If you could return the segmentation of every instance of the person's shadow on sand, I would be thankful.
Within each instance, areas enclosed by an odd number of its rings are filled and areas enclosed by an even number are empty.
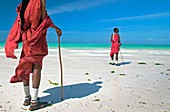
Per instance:
[[[116,66],[120,66],[124,65],[131,64],[131,62],[122,62],[117,64],[116,65]]]
[[[89,95],[99,91],[99,88],[100,90],[101,86],[97,84],[102,84],[102,82],[100,81],[98,81],[91,84],[92,83],[83,83],[70,85],[64,86],[64,101],[65,99],[76,98],[82,98]],[[47,93],[49,93],[49,95],[41,97],[40,100],[42,101],[46,101],[52,103],[50,104],[55,104],[59,102],[61,102],[61,94],[60,96],[61,91],[61,87],[56,87],[48,89],[42,92]]]

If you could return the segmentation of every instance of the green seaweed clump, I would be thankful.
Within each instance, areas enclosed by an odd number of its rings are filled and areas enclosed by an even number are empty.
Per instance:
[[[92,101],[100,101],[100,99],[95,99]]]
[[[169,69],[166,70],[169,71],[170,71],[170,67]]]
[[[147,103],[143,101],[141,101],[138,103],[146,105]]]
[[[111,73],[115,73],[115,71],[111,71]]]
[[[125,76],[127,74],[118,74],[121,76]]]
[[[55,86],[60,84],[56,83],[55,83],[49,80],[48,80],[50,84],[55,85]]]
[[[165,74],[162,72],[160,72],[160,74]]]
[[[146,63],[144,62],[140,62],[137,64],[142,64],[146,65]]]
[[[85,73],[85,75],[89,75],[89,73]]]
[[[155,65],[164,65],[160,63],[159,63],[155,63]]]

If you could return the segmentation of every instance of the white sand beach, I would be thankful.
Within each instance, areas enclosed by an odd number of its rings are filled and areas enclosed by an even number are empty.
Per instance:
[[[42,73],[42,79],[39,92],[40,101],[47,101],[52,103],[52,106],[47,107],[43,109],[38,110],[37,112],[170,112],[170,50],[130,50],[124,49],[121,51],[123,56],[124,61],[123,63],[120,54],[119,59],[120,66],[110,65],[109,49],[69,49],[63,48],[62,51],[63,64],[64,76],[64,99],[65,100],[61,101],[60,88],[60,70],[58,54],[58,50],[50,50],[49,55],[44,58],[43,68]],[[18,59],[16,60],[8,59],[6,58],[3,50],[0,50],[0,112],[29,112],[28,107],[23,107],[22,104],[24,99],[24,95],[22,83],[18,83],[14,84],[9,83],[10,78],[14,73],[15,68],[18,63]],[[49,83],[49,80],[56,83],[59,83],[59,85],[53,85]],[[17,56],[19,59],[20,51],[16,51]],[[147,64],[137,64],[141,62]]]

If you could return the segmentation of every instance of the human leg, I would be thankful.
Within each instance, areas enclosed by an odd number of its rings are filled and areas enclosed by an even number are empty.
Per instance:
[[[32,84],[32,95],[30,95],[30,93],[29,80],[23,80],[24,89],[25,97],[24,104],[22,105],[26,106],[30,105],[31,102],[37,102],[38,90],[40,84],[41,76],[41,68],[37,65],[33,65],[33,69]]]
[[[118,53],[116,53],[116,61],[118,61]]]
[[[38,65],[34,65],[33,69],[32,84],[32,89],[31,104],[29,110],[32,111],[37,110],[43,108],[47,106],[48,102],[39,102],[37,98],[38,94],[39,86],[40,86],[41,76],[41,69]]]
[[[116,53],[116,64],[118,64],[118,53]]]
[[[26,106],[30,105],[31,101],[30,91],[29,82],[30,81],[24,80],[23,81],[24,91],[25,95],[25,99],[23,105]]]
[[[37,102],[38,91],[41,79],[41,68],[37,65],[33,65],[33,69],[32,82],[32,94],[33,94],[31,99],[32,101],[33,103],[34,101]]]
[[[111,57],[111,62],[110,63],[111,65],[115,65],[114,58],[114,54],[113,54],[109,57]]]
[[[111,57],[111,60],[115,61],[114,60],[114,53]]]

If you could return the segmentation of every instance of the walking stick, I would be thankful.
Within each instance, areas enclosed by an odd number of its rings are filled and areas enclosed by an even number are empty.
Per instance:
[[[64,98],[64,94],[63,81],[63,74],[62,61],[61,53],[60,46],[60,36],[58,36],[58,46],[59,56],[60,64],[61,78],[61,100],[65,99]]]
[[[120,54],[123,62],[124,64],[124,60],[120,49]]]

